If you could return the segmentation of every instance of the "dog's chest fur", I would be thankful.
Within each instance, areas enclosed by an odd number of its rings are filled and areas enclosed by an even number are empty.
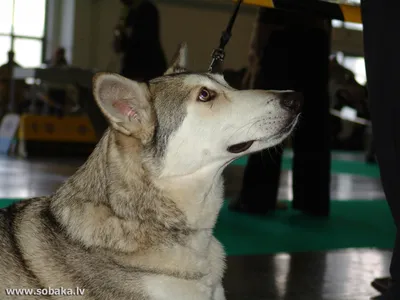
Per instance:
[[[17,279],[7,274],[1,274],[5,281],[0,283],[0,287],[8,288],[12,287],[19,288],[22,283],[25,288],[49,287],[82,288],[86,290],[85,296],[78,299],[186,299],[182,296],[187,295],[188,299],[210,299],[211,295],[222,278],[224,267],[224,253],[220,244],[212,235],[211,229],[194,232],[189,236],[184,244],[160,245],[132,254],[123,254],[95,249],[85,249],[80,245],[71,242],[60,229],[54,228],[48,210],[47,199],[42,201],[32,202],[25,207],[30,209],[28,214],[17,214],[20,223],[16,229],[18,248],[24,256],[24,264],[13,265],[11,269],[21,278]],[[12,253],[8,253],[8,256],[2,256],[11,263],[18,261]],[[0,270],[4,270],[3,260]],[[35,218],[41,214],[42,219]],[[25,267],[29,272],[25,273]],[[29,299],[34,299],[31,295]]]

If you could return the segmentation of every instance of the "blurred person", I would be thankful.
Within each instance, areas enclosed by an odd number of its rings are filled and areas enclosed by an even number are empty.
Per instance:
[[[400,67],[400,41],[396,38],[400,31],[400,20],[397,15],[400,8],[400,2],[395,0],[361,0],[364,42],[364,50],[369,100],[373,138],[373,145],[380,171],[382,184],[397,230],[390,271],[391,279],[387,278],[375,280],[374,285],[383,285],[387,291],[380,299],[385,300],[400,300],[400,235],[399,231],[400,221],[400,189],[399,185],[400,179],[400,102],[397,88],[399,79],[397,73]]]
[[[47,107],[47,113],[51,115],[55,115],[62,118],[65,114],[66,107],[68,95],[68,87],[71,85],[65,84],[47,83],[46,86],[48,99],[51,100],[51,103],[46,103]],[[55,51],[50,61],[50,65],[48,65],[52,68],[61,68],[68,67],[68,64],[65,53],[65,48],[59,46]]]
[[[64,67],[68,66],[68,61],[67,63],[65,48],[61,47],[58,47],[55,51],[51,59],[50,64],[51,67]]]
[[[7,53],[8,58],[7,62],[4,64],[0,66],[0,72],[1,70],[0,77],[3,78],[7,75],[6,74],[2,72],[7,69],[7,70],[11,69],[8,67],[12,66],[16,67],[20,67],[20,66],[15,60],[15,52],[11,50]]]
[[[0,120],[6,113],[11,112],[21,113],[22,111],[26,91],[27,87],[24,80],[14,80],[14,93],[15,97],[14,99],[14,103],[11,103],[11,87],[12,67],[21,67],[15,60],[15,51],[11,50],[7,52],[8,57],[8,61],[4,64],[0,66]]]
[[[304,101],[302,115],[298,126],[293,135],[293,208],[317,216],[328,216],[330,209],[330,121],[328,88],[331,20],[319,17],[310,13],[298,13],[276,9],[260,8],[258,12],[251,40],[248,58],[248,72],[244,77],[243,84],[246,88],[282,90],[295,90],[303,93]],[[242,188],[239,197],[230,203],[230,209],[251,214],[265,214],[278,208],[285,208],[284,204],[277,201],[279,187],[283,146],[272,149],[266,150],[250,155],[244,173]]]
[[[147,81],[163,74],[167,67],[166,59],[161,45],[160,36],[160,21],[158,9],[150,0],[121,0],[123,7],[120,19],[114,30],[114,49],[116,53],[122,54],[121,69],[121,75],[131,79],[142,81]]]

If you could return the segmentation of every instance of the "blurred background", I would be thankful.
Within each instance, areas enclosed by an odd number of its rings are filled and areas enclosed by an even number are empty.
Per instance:
[[[15,55],[15,60],[24,68],[39,67],[52,57],[55,50],[59,47],[65,48],[67,60],[74,66],[118,71],[118,60],[110,47],[113,37],[112,33],[121,11],[119,1],[113,0],[87,0],[83,1],[71,0],[2,0],[0,6],[0,63],[4,65],[8,60],[7,52],[13,48]],[[159,0],[154,1],[157,5],[161,20],[161,38],[167,57],[171,58],[177,46],[182,41],[187,41],[190,48],[190,67],[195,70],[203,70],[209,66],[211,50],[216,46],[222,31],[225,27],[232,11],[232,2],[221,0]],[[363,60],[362,41],[362,25],[333,20],[333,34],[332,51],[340,53],[340,62],[356,74],[357,81],[361,84],[365,84],[366,80]],[[253,6],[244,6],[241,10],[234,28],[234,35],[227,47],[226,68],[241,68],[247,64],[247,48],[257,8]]]
[[[369,283],[376,277],[387,275],[391,249],[394,237],[394,228],[381,186],[379,170],[376,164],[370,126],[363,47],[363,28],[360,22],[346,22],[328,18],[331,25],[328,92],[330,114],[328,134],[331,144],[330,212],[328,218],[302,214],[286,208],[293,199],[292,157],[293,153],[290,141],[285,146],[279,185],[278,198],[286,209],[279,209],[262,217],[231,211],[225,204],[216,228],[216,235],[223,243],[229,255],[226,283],[229,299],[290,299],[355,300],[368,299],[376,293]],[[129,18],[122,1],[114,0],[0,0],[0,205],[5,206],[16,201],[52,193],[81,165],[92,151],[107,126],[91,96],[91,82],[93,74],[98,71],[123,73],[124,51],[116,51],[114,39],[124,31]],[[151,0],[158,14],[158,35],[160,52],[166,62],[170,61],[180,42],[187,41],[189,49],[189,68],[194,71],[205,71],[210,64],[212,50],[218,46],[219,39],[232,13],[234,2],[227,0]],[[225,78],[233,86],[239,88],[249,64],[248,57],[252,33],[259,6],[243,4],[233,29],[233,35],[226,49]],[[244,170],[248,156],[232,163],[225,172],[227,200],[235,199],[241,191]],[[135,23],[141,17],[139,12],[131,20],[135,24],[133,31],[145,33],[148,23]],[[359,13],[359,1],[338,1],[355,6]],[[312,134],[318,135],[319,124],[315,124],[315,130]],[[257,278],[253,282],[243,283],[250,278]]]

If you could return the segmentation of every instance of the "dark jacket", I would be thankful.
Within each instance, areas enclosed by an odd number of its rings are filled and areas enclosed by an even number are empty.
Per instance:
[[[307,63],[307,59],[311,54],[310,48],[315,43],[315,49],[319,48],[320,40],[325,38],[326,34],[325,30],[330,21],[312,14],[299,13],[275,9],[261,8],[258,14],[256,24],[258,30],[263,29],[253,38],[256,39],[254,46],[258,49],[260,74],[262,83],[257,82],[257,88],[274,89],[296,89],[301,82],[302,76],[311,66]]]
[[[141,80],[146,81],[163,74],[167,67],[165,57],[160,40],[160,24],[158,11],[155,5],[149,1],[143,1],[136,9],[131,9],[125,21],[125,26],[128,30],[126,35],[121,40],[121,49],[123,53],[121,75],[136,80]]]

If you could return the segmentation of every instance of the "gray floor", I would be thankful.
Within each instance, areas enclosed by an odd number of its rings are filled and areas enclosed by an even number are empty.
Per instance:
[[[380,180],[373,178],[344,174],[332,174],[331,183],[331,199],[340,200],[344,201],[349,199],[356,200],[369,200],[384,199],[385,197],[381,185]],[[240,191],[243,172],[242,167],[236,166],[229,166],[225,173],[226,189],[226,193],[228,197],[236,195]],[[292,184],[291,171],[283,171],[281,177],[281,181],[278,198],[283,199],[292,200],[293,197],[291,188]]]
[[[378,277],[386,275],[390,264],[390,252],[372,249],[348,249],[337,251],[281,254],[253,256],[234,256],[228,258],[228,270],[224,280],[228,300],[367,300],[378,294],[370,285],[371,281]]]
[[[0,198],[28,198],[45,195],[52,193],[70,176],[72,175],[83,162],[82,160],[66,159],[62,158],[58,159],[45,159],[25,160],[0,156]]]

